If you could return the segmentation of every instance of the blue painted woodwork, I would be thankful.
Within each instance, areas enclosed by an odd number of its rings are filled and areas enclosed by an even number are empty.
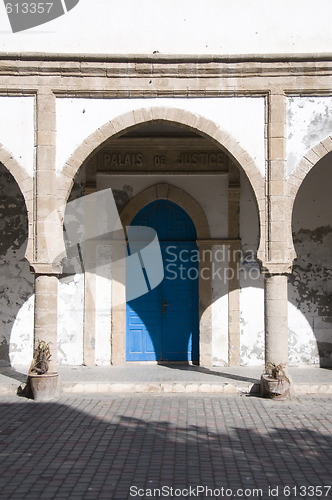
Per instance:
[[[198,361],[198,262],[189,260],[191,256],[197,255],[196,234],[195,226],[185,211],[175,204],[166,200],[157,200],[144,207],[132,221],[132,225],[152,227],[157,232],[162,252],[164,267],[164,279],[158,286],[144,295],[127,303],[126,360],[131,361]],[[163,300],[167,305],[163,315]],[[126,280],[131,280],[129,275]]]

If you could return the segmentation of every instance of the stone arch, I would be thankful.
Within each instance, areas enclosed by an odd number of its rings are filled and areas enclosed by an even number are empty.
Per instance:
[[[301,159],[293,173],[290,175],[288,183],[289,191],[289,195],[293,200],[292,207],[295,200],[298,191],[302,183],[307,175],[311,170],[318,162],[320,160],[330,152],[332,151],[332,135],[326,138],[318,143],[306,153]]]
[[[305,178],[315,165],[325,156],[332,151],[332,134],[318,143],[306,153],[301,159],[293,173],[290,176],[287,183],[289,204],[287,213],[289,214],[288,226],[291,234],[292,234],[292,218],[294,205],[297,194]],[[294,259],[296,256],[295,248],[292,241],[293,248],[292,248]]]
[[[192,220],[195,226],[198,240],[210,238],[210,230],[207,218],[204,211],[197,201],[182,189],[167,183],[159,183],[145,189],[139,193],[125,206],[120,215],[120,216],[123,227],[130,226],[133,219],[139,211],[151,202],[159,199],[163,199],[171,201],[182,207]]]
[[[18,162],[14,159],[12,154],[1,145],[0,146],[0,161],[13,177],[15,180],[21,192],[25,202],[28,219],[28,242],[25,256],[28,261],[32,263],[33,235],[33,180]]]
[[[226,131],[217,126],[214,122],[202,116],[181,109],[165,107],[152,107],[134,110],[120,116],[106,123],[85,139],[67,161],[58,179],[58,191],[60,198],[60,205],[66,202],[71,191],[75,177],[81,167],[95,151],[102,147],[103,143],[112,137],[118,136],[132,128],[150,122],[166,122],[180,127],[189,128],[198,133],[204,135],[231,156],[232,160],[245,172],[253,189],[258,207],[262,239],[265,233],[265,183],[264,178],[250,156],[242,147],[237,140]]]

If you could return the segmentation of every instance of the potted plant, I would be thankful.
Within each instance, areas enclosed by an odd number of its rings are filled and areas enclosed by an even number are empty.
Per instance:
[[[49,372],[49,362],[51,358],[50,345],[42,340],[38,340],[34,352],[34,357],[29,370],[28,379],[28,385],[30,386],[34,400],[39,401],[49,401],[56,395],[58,382],[58,372]]]
[[[288,398],[289,394],[290,382],[286,374],[284,369],[284,365],[280,364],[277,365],[269,362],[265,367],[265,373],[261,377],[260,390],[262,397],[269,397],[275,399],[283,400]]]

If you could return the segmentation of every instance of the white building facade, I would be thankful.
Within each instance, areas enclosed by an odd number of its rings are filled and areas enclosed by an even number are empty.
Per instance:
[[[290,44],[281,53],[262,53],[254,36],[250,36],[247,56],[240,52],[244,39],[238,39],[232,57],[217,49],[216,24],[211,31],[204,31],[208,47],[205,53],[199,37],[194,37],[192,46],[185,44],[176,51],[171,42],[156,32],[156,26],[143,41],[136,30],[138,54],[133,34],[130,42],[120,33],[115,55],[106,54],[99,36],[86,49],[83,38],[56,54],[53,35],[43,35],[47,48],[42,54],[34,48],[37,37],[27,42],[32,50],[22,50],[24,34],[11,35],[11,50],[0,53],[0,134],[1,260],[1,313],[0,364],[15,366],[30,364],[35,338],[53,343],[53,365],[103,365],[153,361],[195,362],[205,366],[263,365],[268,362],[296,365],[332,366],[332,204],[330,192],[332,177],[332,56],[325,54],[292,54]],[[134,304],[127,300],[130,275],[126,269],[126,246],[100,240],[93,246],[93,266],[84,254],[80,266],[73,268],[63,225],[69,203],[110,189],[123,227],[147,224],[157,232],[163,257],[164,279],[155,287],[150,286]],[[321,52],[323,42],[318,35],[312,41]],[[198,23],[199,12],[195,10],[190,24]],[[153,39],[157,48],[148,52]],[[233,15],[227,6],[225,17]],[[250,47],[260,53],[250,55]],[[118,261],[125,262],[119,272]]]

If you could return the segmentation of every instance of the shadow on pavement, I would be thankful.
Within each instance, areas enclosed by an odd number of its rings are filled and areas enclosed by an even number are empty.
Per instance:
[[[318,423],[318,431],[312,428],[305,405],[298,404],[295,412],[292,404],[224,397],[181,397],[163,398],[134,396],[126,398],[116,397],[102,400],[94,398],[72,398],[65,404],[60,402],[40,403],[21,399],[17,402],[4,402],[0,404],[0,479],[1,497],[5,499],[100,499],[163,498],[153,492],[153,488],[195,488],[199,485],[212,489],[232,488],[232,499],[239,488],[251,491],[257,490],[256,498],[273,498],[267,494],[269,487],[279,487],[279,498],[294,498],[280,493],[283,487],[318,486],[331,484],[332,440],[329,429],[325,427],[324,401],[310,407]],[[191,496],[198,498],[222,498],[221,494],[206,495],[201,493]],[[142,495],[130,495],[130,485],[134,494],[139,488],[146,489]],[[185,498],[186,494],[176,495],[172,497]]]
[[[175,363],[157,363],[166,367],[172,369],[202,373],[208,375],[215,376],[227,379],[230,379],[238,381],[253,383],[259,383],[261,379],[256,378],[238,375],[211,369],[201,366],[197,366],[188,364],[180,363],[179,364]],[[265,368],[261,367],[262,373]]]

